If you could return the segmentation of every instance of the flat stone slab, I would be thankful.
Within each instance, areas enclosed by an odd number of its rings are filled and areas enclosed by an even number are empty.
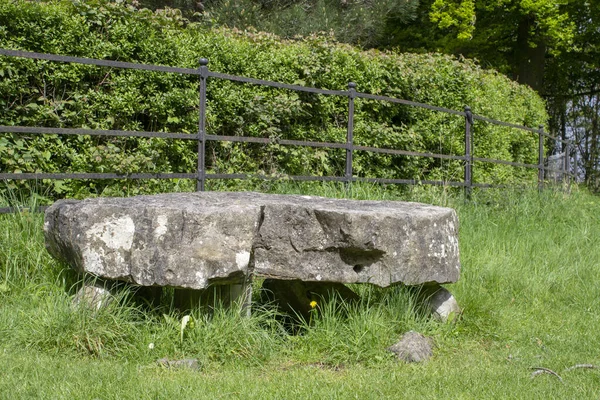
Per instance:
[[[432,282],[449,283],[457,281],[460,273],[457,215],[453,209],[415,203],[388,201],[362,201],[305,196],[264,194],[249,192],[200,192],[196,193],[175,193],[125,198],[104,198],[59,201],[46,210],[44,229],[47,249],[52,255],[78,270],[106,279],[125,280],[142,286],[169,286],[202,290],[212,284],[241,284],[249,275],[278,279],[348,283],[370,283],[383,287],[396,283],[415,285]]]

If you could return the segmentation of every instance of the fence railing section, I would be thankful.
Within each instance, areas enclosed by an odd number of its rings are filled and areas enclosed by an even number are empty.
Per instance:
[[[468,196],[473,188],[501,187],[501,185],[473,182],[473,163],[477,162],[501,164],[538,170],[538,188],[543,188],[546,173],[559,173],[569,182],[576,174],[570,172],[570,152],[573,142],[549,135],[542,127],[533,128],[505,122],[474,114],[468,105],[461,111],[390,97],[358,92],[356,83],[349,82],[347,90],[328,90],[225,74],[208,70],[208,59],[200,59],[198,68],[194,69],[85,58],[5,49],[0,49],[0,55],[107,67],[193,75],[199,76],[199,122],[197,134],[158,132],[19,126],[0,126],[0,133],[70,135],[89,135],[197,140],[197,171],[188,173],[14,173],[0,171],[0,180],[82,179],[195,179],[197,191],[205,191],[207,179],[247,179],[249,174],[211,174],[206,172],[206,145],[208,141],[220,141],[287,145],[334,149],[345,149],[345,167],[344,176],[287,176],[288,179],[300,181],[333,181],[349,183],[358,181],[391,184],[424,184],[463,187]],[[206,133],[207,93],[207,80],[219,79],[329,96],[348,97],[348,113],[346,141],[342,143],[292,140],[263,137],[212,135]],[[422,108],[463,117],[465,122],[464,137],[464,154],[456,155],[409,151],[398,149],[354,145],[354,103],[357,98],[393,103]],[[357,177],[353,175],[353,155],[355,151],[464,161],[463,181],[371,178]],[[529,164],[474,156],[472,149],[472,127],[476,120],[530,132],[538,135],[539,145],[538,164]],[[563,144],[567,155],[560,169],[548,168],[544,162],[544,138],[549,138]],[[14,208],[0,208],[0,213],[13,212]],[[253,178],[271,178],[254,174]]]

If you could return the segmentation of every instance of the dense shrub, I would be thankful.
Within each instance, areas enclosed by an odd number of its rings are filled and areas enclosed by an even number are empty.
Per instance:
[[[543,101],[533,91],[491,71],[482,70],[476,63],[437,54],[416,55],[361,51],[319,35],[289,42],[265,33],[209,28],[201,22],[189,23],[174,9],[155,13],[120,2],[55,0],[43,3],[20,1],[0,3],[0,47],[50,53],[195,68],[200,57],[208,57],[212,71],[330,89],[346,89],[349,81],[357,82],[359,91],[396,97],[459,110],[468,104],[477,114],[534,127],[547,121]],[[183,132],[196,133],[198,124],[198,77],[154,72],[116,69],[0,56],[0,125],[14,125]],[[195,141],[75,136],[1,134],[0,139],[0,170],[12,172],[193,172],[196,168]],[[207,128],[209,134],[240,135],[319,141],[343,141],[346,133],[348,98],[308,94],[213,79],[209,80]],[[464,150],[464,118],[408,106],[356,99],[355,144],[461,155]],[[240,173],[343,175],[345,151],[270,145],[220,143],[209,142],[207,158],[209,172]],[[355,175],[370,177],[462,180],[461,162],[356,152],[354,162]],[[537,138],[530,133],[477,122],[473,130],[475,155],[537,164]],[[138,183],[107,181],[59,181],[42,183],[49,197],[134,193],[191,188],[192,182],[148,181]],[[531,179],[537,173],[505,166],[476,164],[474,176],[477,181],[511,182]],[[12,187],[26,189],[26,183],[12,182]]]

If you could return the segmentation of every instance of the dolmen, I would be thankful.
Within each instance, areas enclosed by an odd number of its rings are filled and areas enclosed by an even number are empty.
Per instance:
[[[365,201],[294,195],[265,194],[250,192],[198,192],[194,193],[174,193],[124,198],[97,198],[82,200],[59,200],[46,210],[44,227],[46,246],[50,254],[80,272],[108,281],[124,281],[145,287],[172,287],[195,292],[218,286],[226,288],[247,287],[254,277],[265,278],[267,285],[279,282],[283,284],[307,285],[317,292],[320,284],[334,284],[367,283],[383,287],[399,284],[426,287],[432,298],[439,296],[452,313],[458,311],[454,299],[440,284],[457,282],[460,274],[457,215],[453,209],[416,203],[392,201]]]

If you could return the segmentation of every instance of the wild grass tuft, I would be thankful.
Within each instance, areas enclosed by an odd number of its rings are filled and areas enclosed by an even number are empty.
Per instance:
[[[360,296],[359,300],[353,302],[334,297],[328,301],[320,303],[312,310],[310,320],[304,321],[302,334],[290,339],[294,345],[293,349],[305,362],[319,362],[335,366],[350,363],[361,363],[369,365],[391,358],[391,354],[385,350],[397,341],[402,334],[411,329],[428,330],[428,325],[433,325],[427,316],[417,311],[414,293],[407,288],[402,286],[386,289],[355,285],[353,287]]]

